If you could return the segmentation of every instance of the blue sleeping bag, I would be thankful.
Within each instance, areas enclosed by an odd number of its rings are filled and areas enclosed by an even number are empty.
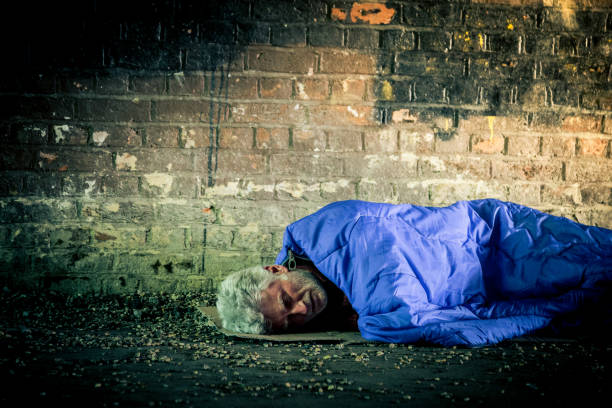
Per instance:
[[[608,293],[612,279],[612,230],[584,225],[516,204],[490,199],[458,202],[443,208],[350,201],[332,203],[312,214],[289,225],[286,229],[282,248],[276,260],[279,265],[287,258],[288,250],[299,256],[309,258],[321,272],[342,290],[359,316],[358,325],[364,339],[398,343],[426,342],[448,346],[456,345],[481,346],[528,333],[547,326],[554,318],[575,312],[585,305],[595,303]]]

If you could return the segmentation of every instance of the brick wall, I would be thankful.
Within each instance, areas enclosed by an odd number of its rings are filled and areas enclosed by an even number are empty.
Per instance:
[[[266,0],[117,2],[85,0],[72,5],[21,3],[22,9],[9,16],[1,34],[10,41],[3,51],[0,87],[0,275],[3,285],[23,285],[72,292],[180,291],[213,288],[225,274],[245,266],[273,260],[281,244],[284,226],[334,200],[353,199],[440,206],[464,199],[492,197],[521,203],[586,223],[612,228],[612,60],[612,1],[562,0],[337,2],[329,0]]]

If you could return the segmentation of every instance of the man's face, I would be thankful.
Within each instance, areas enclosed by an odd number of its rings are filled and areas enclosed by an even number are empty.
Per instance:
[[[271,325],[272,331],[285,331],[298,328],[308,322],[323,310],[327,304],[327,295],[321,284],[310,272],[303,270],[288,271],[284,266],[272,265],[264,268],[274,273],[287,275],[287,280],[279,279],[274,281],[262,292],[261,311],[266,319]]]

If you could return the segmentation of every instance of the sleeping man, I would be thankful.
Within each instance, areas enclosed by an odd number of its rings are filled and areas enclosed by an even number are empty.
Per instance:
[[[333,203],[288,226],[275,265],[251,268],[231,274],[220,285],[217,307],[225,329],[246,333],[276,333],[292,331],[335,330],[359,330],[364,339],[400,343],[426,342],[448,346],[457,345],[480,346],[532,332],[571,317],[574,323],[589,310],[597,310],[603,317],[600,324],[609,326],[612,273],[612,230],[581,224],[516,204],[490,199],[458,202],[448,207],[423,207],[406,204],[394,205],[351,200]]]

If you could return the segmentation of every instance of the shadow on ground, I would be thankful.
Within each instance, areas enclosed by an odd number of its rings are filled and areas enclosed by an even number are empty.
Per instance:
[[[541,341],[537,339],[508,341],[496,346],[474,349],[381,344],[294,343],[286,344],[252,341],[238,341],[222,337],[196,307],[200,304],[214,304],[212,294],[104,297],[71,297],[17,293],[5,289],[0,297],[0,363],[4,379],[0,402],[3,407],[56,404],[81,407],[234,406],[334,406],[411,405],[420,407],[469,406],[515,407],[524,404],[547,406],[591,405],[610,396],[612,346],[606,340]]]

